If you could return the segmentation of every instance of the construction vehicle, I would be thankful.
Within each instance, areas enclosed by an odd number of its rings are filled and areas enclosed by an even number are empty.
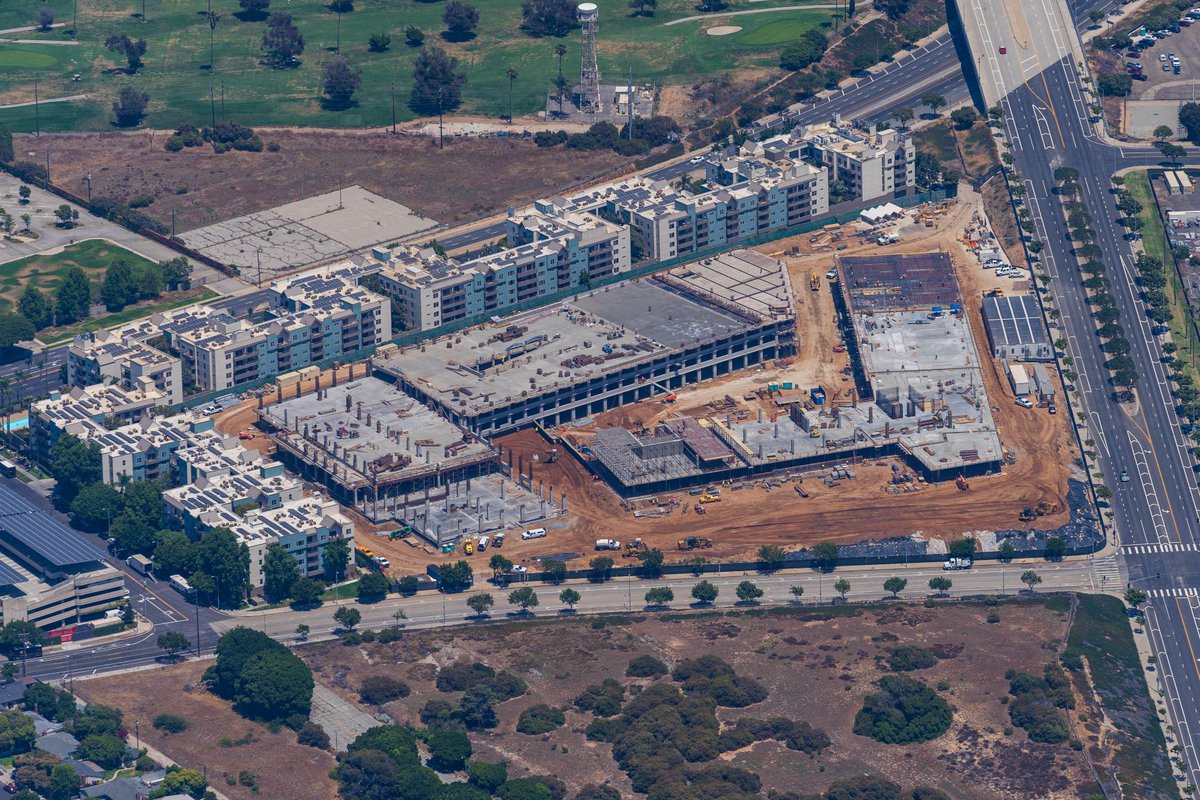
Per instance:
[[[984,297],[1004,297],[1004,291],[999,287],[984,291]]]
[[[820,288],[820,274],[816,271],[811,271],[809,279],[809,283],[811,291],[818,291]]]
[[[707,493],[700,495],[698,502],[701,504],[706,504],[719,502],[722,500],[718,495]]]
[[[1045,516],[1056,512],[1059,509],[1057,503],[1041,501],[1034,507],[1027,507],[1022,510],[1019,515],[1019,519],[1026,522],[1031,521],[1039,517]]]
[[[712,541],[705,537],[690,536],[683,539],[678,540],[677,545],[678,550],[685,551],[689,551],[695,549],[707,549],[712,547]]]
[[[966,491],[970,488],[967,480],[964,476],[960,474],[956,479],[955,483],[958,489],[962,491]]]
[[[951,558],[943,563],[943,570],[949,571],[966,570],[971,569],[972,563],[971,559],[967,558]]]
[[[254,439],[254,433],[248,430],[244,430],[239,433],[239,440],[250,440]]]
[[[615,539],[597,539],[595,542],[595,550],[619,550],[621,546],[620,541]]]
[[[558,460],[559,456],[559,452],[557,448],[553,448],[549,450],[546,456],[545,461],[546,464],[550,464],[554,463]]]
[[[705,506],[698,504],[695,506],[695,510],[698,515],[706,515],[707,512]]]
[[[641,538],[637,538],[632,541],[625,544],[623,557],[637,557],[639,553],[640,553],[648,549]]]
[[[469,539],[464,542],[463,547],[464,553],[467,555],[472,555],[474,552],[474,542]]]

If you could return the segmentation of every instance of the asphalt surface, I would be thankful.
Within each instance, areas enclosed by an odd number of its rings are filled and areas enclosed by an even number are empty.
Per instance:
[[[1197,490],[1195,467],[1176,413],[1162,351],[1136,287],[1133,254],[1118,220],[1111,178],[1117,169],[1158,164],[1162,157],[1144,148],[1115,146],[1101,139],[1092,125],[1072,55],[1073,43],[1054,20],[1052,3],[1023,3],[1033,41],[1030,48],[1014,48],[1008,17],[978,0],[959,0],[965,15],[973,16],[972,42],[982,61],[982,80],[993,82],[990,91],[1004,96],[1005,125],[1018,173],[1023,179],[1039,238],[1047,244],[1042,257],[1061,319],[1055,338],[1066,338],[1081,395],[1081,413],[1096,444],[1100,466],[1115,494],[1112,505],[1121,539],[1121,555],[1130,583],[1150,593],[1148,626],[1166,690],[1171,719],[1187,762],[1190,783],[1200,783],[1197,738],[1200,733],[1200,671],[1196,648],[1200,644],[1200,597],[1200,494]],[[1095,220],[1094,226],[1140,378],[1136,404],[1115,402],[1076,260],[1055,189],[1054,168],[1067,165],[1079,170],[1082,198]],[[1010,48],[1007,57],[997,52],[1002,42]],[[1120,471],[1128,471],[1129,482],[1119,481]]]

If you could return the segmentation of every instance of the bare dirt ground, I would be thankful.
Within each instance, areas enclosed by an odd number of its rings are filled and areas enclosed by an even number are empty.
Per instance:
[[[962,493],[951,483],[923,485],[920,492],[895,496],[881,494],[891,474],[890,461],[868,462],[857,468],[858,478],[828,490],[814,475],[802,484],[812,497],[803,500],[788,484],[766,489],[761,482],[723,493],[723,501],[709,505],[705,517],[684,511],[653,519],[635,519],[633,510],[657,504],[653,501],[626,504],[570,456],[536,466],[535,477],[568,496],[568,519],[550,524],[551,536],[543,540],[506,542],[506,555],[515,560],[546,554],[589,553],[596,538],[640,538],[682,559],[696,555],[677,552],[676,541],[684,535],[708,536],[715,545],[702,556],[727,558],[747,555],[764,543],[796,548],[823,540],[851,543],[867,539],[916,534],[946,538],[973,531],[1017,528],[1020,509],[1045,501],[1059,504],[1061,511],[1041,519],[1037,527],[1054,527],[1067,521],[1065,498],[1070,467],[1076,453],[1066,416],[1017,407],[1001,365],[992,361],[981,319],[982,291],[998,284],[1011,291],[1014,282],[997,279],[966,255],[957,237],[979,206],[978,196],[966,191],[934,229],[909,225],[901,230],[902,242],[887,249],[897,254],[941,250],[952,255],[966,308],[983,364],[985,384],[1003,445],[1018,458],[1002,474],[971,479],[971,490]],[[840,387],[845,356],[831,352],[836,339],[831,294],[825,283],[818,293],[808,290],[808,273],[815,269],[823,273],[833,263],[833,251],[787,259],[797,297],[800,352],[792,364],[745,373],[680,391],[675,405],[648,402],[608,412],[597,419],[595,425],[649,426],[669,415],[705,415],[713,411],[704,404],[728,394],[753,412],[761,403],[741,401],[742,395],[770,381],[795,380],[804,386],[819,378],[825,386]],[[534,430],[528,430],[500,438],[502,446],[529,461],[534,453],[543,458],[552,446]],[[793,247],[812,248],[806,236],[761,247],[771,254],[787,253]],[[879,251],[878,245],[846,237],[851,247],[837,255]],[[658,502],[672,497],[689,506],[695,500],[682,492],[657,497]]]
[[[169,132],[141,132],[134,134],[47,134],[38,139],[23,136],[16,144],[18,158],[43,164],[49,151],[53,181],[80,196],[88,195],[84,175],[93,174],[93,194],[126,200],[146,194],[156,198],[145,212],[169,225],[175,211],[177,233],[355,184],[404,205],[441,223],[454,223],[501,212],[507,205],[524,203],[582,181],[592,181],[631,161],[612,152],[591,152],[537,147],[529,141],[493,139],[449,139],[443,151],[430,138],[397,136],[379,132],[304,131],[277,129],[260,131],[266,144],[279,143],[279,152],[215,154],[210,147],[191,148],[169,154],[162,146]]]
[[[366,676],[386,674],[403,679],[413,690],[410,696],[382,708],[399,722],[419,724],[419,711],[430,698],[457,699],[434,688],[436,669],[458,660],[482,661],[497,670],[508,669],[529,682],[529,694],[498,706],[499,726],[471,735],[477,759],[508,762],[509,777],[551,773],[567,783],[572,794],[587,782],[610,782],[624,796],[635,796],[613,759],[611,745],[587,742],[584,731],[592,716],[573,710],[572,701],[586,686],[611,677],[625,684],[647,685],[624,677],[625,666],[637,655],[650,654],[672,665],[701,653],[719,656],[768,687],[768,700],[745,709],[721,709],[719,718],[784,716],[825,729],[834,745],[812,759],[765,741],[723,757],[762,776],[764,791],[803,788],[807,792],[821,792],[834,780],[865,772],[881,774],[904,785],[907,794],[917,784],[936,786],[957,800],[1074,799],[1090,780],[1084,752],[1029,742],[1021,729],[1004,736],[1009,721],[1006,706],[997,701],[1007,693],[1006,669],[1039,672],[1054,659],[1068,621],[1063,597],[1050,600],[1008,603],[996,607],[1000,622],[983,624],[989,609],[979,605],[925,607],[902,605],[843,610],[781,609],[766,613],[639,615],[598,626],[587,620],[505,624],[455,632],[415,632],[394,644],[347,647],[334,643],[299,650],[320,680],[347,699],[358,703],[357,690]],[[875,681],[889,670],[884,658],[895,645],[923,646],[947,656],[932,668],[909,674],[941,690],[955,711],[951,730],[931,743],[900,747],[882,745],[852,733],[853,718]],[[527,736],[514,731],[520,712],[537,702],[566,708],[567,725],[548,735]]]
[[[126,720],[140,720],[141,738],[185,767],[206,771],[211,785],[232,800],[251,800],[255,798],[287,798],[291,800],[325,800],[336,796],[336,786],[327,774],[337,764],[329,752],[297,744],[295,734],[285,727],[277,734],[234,713],[227,702],[195,686],[209,662],[190,662],[168,667],[75,683],[76,691],[84,700],[122,708]],[[152,727],[152,721],[161,713],[177,714],[188,720],[190,727],[180,734],[166,735]],[[260,791],[226,783],[225,775],[236,777],[244,770],[256,774]],[[236,742],[250,736],[251,742],[222,747],[222,738]]]

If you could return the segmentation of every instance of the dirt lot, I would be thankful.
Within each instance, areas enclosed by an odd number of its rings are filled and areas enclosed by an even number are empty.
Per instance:
[[[277,734],[234,713],[227,702],[194,686],[210,662],[192,662],[164,668],[75,683],[76,691],[85,701],[121,707],[127,720],[141,720],[140,733],[143,740],[186,767],[205,770],[212,786],[233,800],[250,800],[257,797],[296,800],[329,800],[337,791],[327,772],[336,765],[331,753],[297,744],[295,734],[286,728]],[[151,726],[155,717],[166,712],[187,718],[191,726],[183,733],[166,736]],[[257,775],[260,791],[226,783],[225,775],[237,776],[243,770]],[[254,740],[246,744],[221,747],[222,738],[239,741],[248,735]]]
[[[335,643],[300,650],[321,681],[354,702],[363,678],[387,673],[410,683],[413,695],[383,708],[398,721],[419,724],[419,711],[430,698],[456,699],[434,689],[435,668],[464,658],[515,672],[530,684],[529,694],[498,706],[499,726],[471,736],[478,759],[508,761],[510,776],[552,773],[576,790],[585,783],[610,781],[624,796],[635,796],[611,757],[611,745],[587,742],[584,732],[591,715],[568,709],[566,725],[552,734],[526,737],[513,729],[521,711],[538,702],[568,707],[584,687],[610,677],[628,684],[623,672],[630,659],[645,652],[672,664],[701,652],[725,658],[740,673],[754,676],[771,690],[767,700],[746,709],[721,709],[720,718],[784,716],[820,727],[832,738],[834,745],[813,759],[766,741],[723,756],[762,775],[764,791],[802,786],[807,793],[825,789],[833,780],[864,772],[881,773],[911,789],[917,783],[937,786],[957,800],[1004,798],[1074,798],[1088,778],[1084,752],[1028,742],[1022,730],[1006,737],[1002,732],[1010,724],[1005,706],[997,700],[1007,692],[1006,669],[1036,671],[1052,660],[1067,625],[1066,599],[1000,605],[998,624],[983,625],[988,608],[966,605],[938,607],[886,606],[842,611],[781,609],[766,613],[640,615],[598,627],[584,620],[496,625],[457,633],[417,632],[394,644],[348,648]],[[932,668],[911,674],[942,691],[954,708],[954,721],[948,733],[930,743],[900,747],[883,746],[851,732],[853,718],[873,684],[888,668],[877,660],[899,644],[935,648],[949,657]]]
[[[168,132],[141,132],[134,134],[49,134],[38,140],[24,136],[17,143],[18,158],[43,164],[49,150],[54,182],[81,196],[86,196],[85,174],[92,173],[94,196],[112,196],[125,200],[146,194],[157,199],[144,211],[169,225],[173,210],[176,214],[176,230],[180,232],[356,184],[445,224],[501,213],[507,205],[527,202],[580,181],[595,180],[630,161],[613,153],[538,148],[530,142],[495,139],[448,140],[444,150],[425,137],[396,137],[380,132],[293,131],[284,129],[260,131],[266,144],[279,143],[279,152],[215,154],[208,146],[170,154],[162,147]]]

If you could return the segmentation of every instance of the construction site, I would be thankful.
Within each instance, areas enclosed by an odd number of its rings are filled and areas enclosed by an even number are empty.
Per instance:
[[[549,426],[574,423],[600,413],[651,398],[667,398],[678,389],[789,355],[794,351],[795,323],[791,285],[782,262],[753,251],[737,250],[647,278],[605,288],[554,307],[538,309],[405,348],[380,351],[377,367],[408,393],[443,414],[447,420],[482,437],[503,434],[535,422]]]

